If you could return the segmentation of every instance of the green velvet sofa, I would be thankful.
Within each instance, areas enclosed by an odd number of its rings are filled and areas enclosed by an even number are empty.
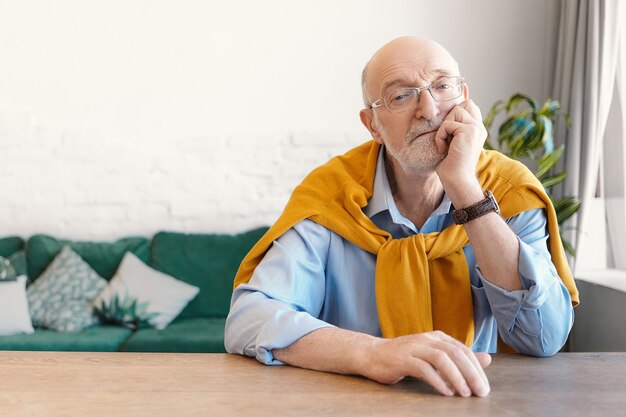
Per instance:
[[[224,352],[224,324],[229,309],[233,280],[239,264],[245,255],[268,228],[260,228],[236,235],[206,234],[187,234],[172,232],[159,232],[151,239],[140,237],[123,238],[113,242],[71,241],[58,239],[44,235],[34,235],[26,241],[18,237],[0,238],[0,256],[22,259],[20,267],[29,276],[29,282],[35,281],[66,243],[87,262],[99,275],[108,280],[112,278],[125,252],[130,251],[151,267],[200,288],[200,292],[186,307],[175,320],[162,330],[144,328],[134,331],[122,326],[108,325],[97,325],[76,333],[65,333],[39,328],[32,334],[0,336],[0,350],[98,351],[157,352]]]

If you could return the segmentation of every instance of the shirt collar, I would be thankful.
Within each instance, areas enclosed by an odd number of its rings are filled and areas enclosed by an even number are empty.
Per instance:
[[[372,194],[367,206],[363,208],[364,213],[370,218],[381,212],[388,210],[394,223],[400,224],[411,223],[408,219],[401,215],[394,201],[385,168],[384,153],[385,148],[383,144],[380,148],[378,156]],[[449,213],[451,206],[451,202],[445,192],[442,201],[430,217],[442,215]]]

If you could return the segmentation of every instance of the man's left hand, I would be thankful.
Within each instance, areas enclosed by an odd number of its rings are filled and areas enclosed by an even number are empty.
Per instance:
[[[476,184],[476,166],[488,133],[483,124],[480,110],[474,102],[468,99],[453,108],[446,117],[436,133],[435,139],[439,152],[443,153],[447,151],[447,156],[438,166],[436,170],[445,188],[449,192],[448,188],[458,188]]]

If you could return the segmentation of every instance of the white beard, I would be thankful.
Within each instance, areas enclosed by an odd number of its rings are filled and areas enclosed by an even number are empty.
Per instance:
[[[436,145],[434,132],[425,137],[417,139],[417,136],[432,131],[436,131],[441,124],[442,120],[433,120],[411,128],[404,138],[404,146],[397,146],[391,141],[388,138],[382,124],[378,123],[377,127],[385,145],[388,153],[391,157],[397,161],[405,172],[415,174],[422,175],[431,173],[446,156],[446,153],[440,153]]]

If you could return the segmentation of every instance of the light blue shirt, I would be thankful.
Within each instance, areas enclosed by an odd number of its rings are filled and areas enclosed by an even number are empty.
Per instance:
[[[274,242],[248,283],[240,285],[234,290],[225,330],[225,346],[228,352],[251,356],[266,364],[282,364],[272,356],[272,350],[287,347],[303,336],[320,328],[332,326],[381,337],[375,297],[375,271],[376,257],[322,226],[309,220],[303,220]],[[507,220],[507,224],[516,234],[520,243],[518,270],[523,290],[507,291],[487,281],[481,274],[471,245],[464,247],[473,297],[475,333],[472,351],[497,352],[497,334],[509,345],[521,353],[536,356],[551,356],[563,346],[573,323],[574,315],[569,293],[556,273],[547,248],[547,220],[542,208],[524,212]],[[439,206],[429,217],[420,230],[409,220],[401,215],[394,201],[384,167],[383,147],[378,158],[372,197],[363,211],[378,227],[390,233],[395,240],[419,233],[439,232],[452,224],[451,212],[453,208],[446,194]]]

